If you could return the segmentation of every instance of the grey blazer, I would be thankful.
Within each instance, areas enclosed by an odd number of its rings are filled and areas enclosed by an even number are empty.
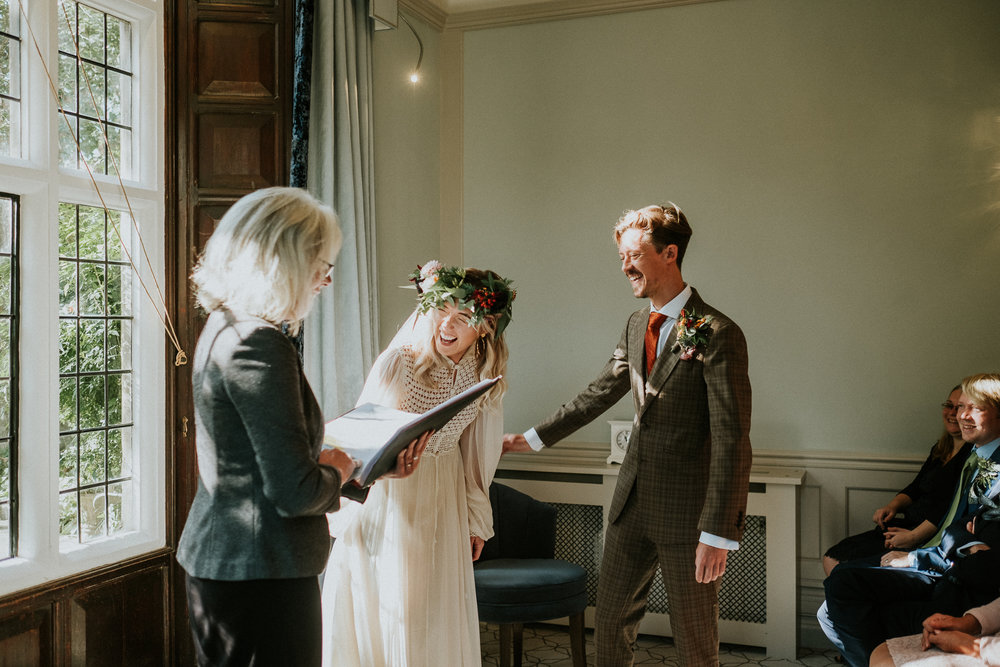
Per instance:
[[[324,569],[329,551],[328,527],[324,514],[339,508],[341,482],[337,470],[317,463],[324,427],[321,411],[307,381],[293,343],[278,328],[259,318],[223,309],[211,313],[195,348],[193,382],[199,476],[198,489],[183,530],[177,554],[178,561],[188,574],[201,578],[228,581],[316,576]]]

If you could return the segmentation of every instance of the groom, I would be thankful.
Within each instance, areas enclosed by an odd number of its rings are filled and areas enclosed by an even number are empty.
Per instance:
[[[601,374],[579,395],[525,434],[504,436],[504,451],[530,451],[554,444],[602,414],[631,389],[636,416],[609,513],[604,553],[598,587],[595,636],[598,667],[632,665],[634,640],[647,605],[647,595],[658,565],[662,571],[670,608],[670,621],[682,665],[718,665],[718,590],[729,550],[738,548],[743,528],[752,455],[749,438],[751,403],[746,341],[738,325],[710,306],[682,279],[681,264],[692,232],[687,219],[675,204],[626,211],[613,230],[623,268],[636,298],[648,299],[650,304],[630,316],[619,343]],[[678,333],[678,321],[683,320],[684,332]]]

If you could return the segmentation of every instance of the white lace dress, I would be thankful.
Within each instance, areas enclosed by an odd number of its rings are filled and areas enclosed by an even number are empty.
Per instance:
[[[345,502],[341,511],[329,517],[336,540],[326,570],[323,587],[324,665],[334,667],[464,667],[481,664],[479,630],[470,540],[472,534],[488,539],[493,533],[488,491],[502,449],[502,412],[498,404],[483,410],[481,399],[464,410],[432,437],[415,473],[406,479],[376,481],[363,505]],[[376,402],[412,412],[422,412],[478,382],[472,350],[458,363],[433,371],[434,390],[413,380],[413,350],[407,346],[384,352],[375,363],[359,402]],[[390,386],[404,386],[406,390],[400,401],[394,398]]]

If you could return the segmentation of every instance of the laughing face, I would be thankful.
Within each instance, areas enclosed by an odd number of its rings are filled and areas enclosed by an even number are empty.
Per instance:
[[[453,303],[449,303],[443,308],[434,311],[435,334],[434,339],[436,349],[439,353],[457,363],[461,360],[465,353],[475,342],[479,336],[479,331],[474,327],[470,325],[471,312],[467,310],[460,310]]]
[[[961,389],[955,389],[949,396],[947,400],[942,405],[942,416],[945,428],[949,435],[954,438],[959,437],[961,432],[958,422],[958,415],[957,404],[959,403],[961,395]]]
[[[1000,437],[1000,411],[991,405],[974,401],[962,392],[957,405],[958,409],[957,417],[963,439],[978,446],[987,444]]]
[[[636,298],[650,298],[658,308],[669,300],[663,297],[670,289],[669,278],[669,266],[675,262],[676,246],[668,246],[658,252],[652,243],[644,239],[642,229],[630,228],[623,232],[619,241],[619,255],[622,262],[622,269],[629,281]]]

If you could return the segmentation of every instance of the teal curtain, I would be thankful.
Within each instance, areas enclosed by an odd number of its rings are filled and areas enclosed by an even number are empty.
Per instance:
[[[372,27],[365,0],[337,0],[317,2],[314,15],[312,79],[308,139],[307,188],[337,211],[345,241],[336,263],[332,287],[323,291],[305,326],[304,354],[305,368],[325,414],[334,417],[353,406],[378,351],[376,263],[374,221],[372,110]]]

